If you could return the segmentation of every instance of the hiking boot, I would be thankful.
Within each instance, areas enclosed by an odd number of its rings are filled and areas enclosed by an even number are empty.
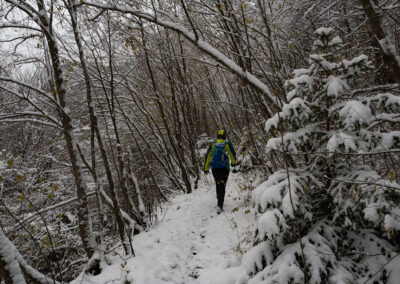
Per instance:
[[[220,207],[218,207],[217,212],[217,214],[219,214],[224,210]]]

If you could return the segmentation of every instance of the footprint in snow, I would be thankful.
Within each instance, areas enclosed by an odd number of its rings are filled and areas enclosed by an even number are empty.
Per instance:
[[[196,268],[195,266],[193,270],[189,275],[189,276],[195,279],[196,279],[200,276],[199,271],[200,270],[204,269],[203,268],[202,266],[196,266]]]
[[[194,246],[192,246],[191,249],[191,253],[193,256],[197,255],[198,252],[196,247]]]

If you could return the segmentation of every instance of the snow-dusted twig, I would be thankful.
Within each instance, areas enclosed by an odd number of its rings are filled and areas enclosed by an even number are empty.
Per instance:
[[[13,245],[4,234],[2,229],[0,226],[0,266],[1,278],[5,280],[7,284],[8,283],[17,283],[22,284],[26,283],[25,279],[18,261],[16,254],[16,249]]]
[[[52,283],[54,284],[58,284],[59,282],[44,275],[26,263],[23,257],[7,237],[0,226],[0,263],[3,269],[3,261],[4,263],[4,269],[8,270],[12,280],[12,283],[16,283],[21,284],[25,283],[25,275],[32,279],[36,283],[44,284],[48,284]]]
[[[359,180],[354,180],[348,181],[330,177],[326,175],[322,175],[317,173],[318,172],[313,172],[313,175],[333,181],[334,181],[347,184],[360,185],[369,185],[382,187],[395,190],[400,191],[400,187],[396,187],[381,183],[371,182]],[[309,171],[302,171],[291,169],[290,172],[297,173],[305,173]]]
[[[201,39],[197,39],[195,34],[191,33],[184,27],[176,23],[170,21],[166,21],[161,19],[155,15],[134,9],[126,5],[106,5],[96,2],[87,0],[82,2],[84,4],[101,9],[109,10],[133,15],[137,17],[174,31],[181,35],[195,45],[200,50],[207,54],[227,68],[232,72],[240,77],[249,84],[263,93],[271,106],[272,106],[272,111],[280,110],[281,104],[276,102],[273,95],[267,85],[265,84],[248,71],[244,70],[237,64],[207,42]]]
[[[36,218],[38,214],[41,214],[54,209],[64,206],[76,201],[78,197],[74,197],[58,203],[42,209],[38,210],[34,213],[28,217],[19,221],[20,223],[11,228],[7,230],[7,234],[8,233],[12,232],[20,228],[21,226],[20,224],[25,223],[32,220],[32,219]],[[95,194],[95,191],[90,191],[92,192],[88,192],[87,195],[88,196]]]
[[[397,257],[400,255],[400,253],[397,253],[396,255],[392,257],[383,265],[372,275],[371,275],[369,279],[368,279],[362,284],[366,284],[370,281],[377,275],[392,261]]]
[[[337,155],[356,156],[365,156],[378,155],[393,154],[400,153],[400,149],[394,149],[385,151],[367,152],[363,153],[357,152],[345,152],[325,151],[305,152],[300,152],[292,153],[290,154],[294,156],[303,155],[330,155],[334,154]],[[279,149],[271,148],[268,147],[267,149],[270,149],[280,153],[282,153]]]
[[[372,87],[357,89],[351,90],[351,92],[353,96],[360,93],[366,93],[371,94],[371,92],[378,91],[397,90],[399,89],[400,85],[400,84],[389,84],[385,85],[373,86]]]
[[[236,248],[238,252],[239,252],[241,256],[243,256],[243,252],[240,245],[240,238],[239,231],[237,225],[237,224],[232,218],[232,221],[230,220],[229,219],[225,212],[226,211],[222,211],[222,212],[226,219],[231,229],[236,232],[237,240],[238,244]]]

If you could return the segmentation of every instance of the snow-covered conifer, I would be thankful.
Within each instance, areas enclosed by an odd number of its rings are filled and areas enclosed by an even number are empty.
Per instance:
[[[399,279],[398,260],[390,260],[396,255],[395,248],[399,246],[400,214],[398,205],[400,185],[396,182],[394,169],[387,174],[378,167],[384,163],[384,154],[399,149],[399,132],[390,127],[394,114],[399,112],[399,98],[390,94],[358,95],[350,89],[358,83],[361,76],[373,68],[366,55],[361,55],[350,60],[340,59],[343,42],[331,28],[320,28],[315,32],[314,53],[309,56],[309,67],[295,70],[294,77],[286,82],[288,103],[284,105],[281,112],[266,122],[266,130],[276,134],[279,127],[286,131],[283,135],[269,140],[266,148],[269,153],[284,151],[296,158],[297,168],[290,168],[290,185],[285,171],[277,171],[253,192],[253,198],[259,213],[259,219],[254,241],[254,247],[244,259],[243,266],[250,277],[249,283],[304,283],[303,262],[294,220],[294,213],[298,220],[310,283],[356,283],[372,278],[380,283],[394,283]],[[295,213],[290,205],[289,191],[291,191]],[[369,262],[372,253],[375,259]],[[380,273],[379,269],[387,263]]]

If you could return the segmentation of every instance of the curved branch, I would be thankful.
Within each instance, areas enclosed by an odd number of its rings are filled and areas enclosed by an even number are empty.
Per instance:
[[[40,32],[41,33],[43,33],[43,31],[37,28],[26,25],[13,24],[7,23],[6,24],[2,24],[0,25],[0,29],[7,28],[15,28],[28,29]]]
[[[154,15],[130,8],[129,6],[105,5],[89,0],[84,0],[83,4],[101,9],[114,11],[132,15],[168,29],[172,30],[181,35],[193,44],[199,49],[227,68],[233,73],[237,75],[250,85],[262,93],[270,106],[272,106],[271,112],[275,112],[281,109],[281,105],[277,105],[275,102],[274,96],[267,86],[260,80],[248,71],[244,70],[237,64],[207,42],[201,39],[197,40],[195,35],[179,24],[169,21],[162,20]]]
[[[0,76],[0,81],[8,82],[16,84],[20,86],[25,87],[29,89],[37,92],[43,95],[53,103],[57,106],[60,111],[63,111],[63,109],[57,100],[52,96],[48,93],[34,86],[24,82],[14,79],[10,77],[6,77]]]
[[[26,283],[25,278],[32,280],[36,283],[45,284],[53,283],[56,284],[60,283],[56,281],[47,277],[29,265],[11,242],[4,233],[0,226],[0,266],[1,270],[6,269],[12,281],[11,283]],[[5,265],[2,265],[4,261]]]

